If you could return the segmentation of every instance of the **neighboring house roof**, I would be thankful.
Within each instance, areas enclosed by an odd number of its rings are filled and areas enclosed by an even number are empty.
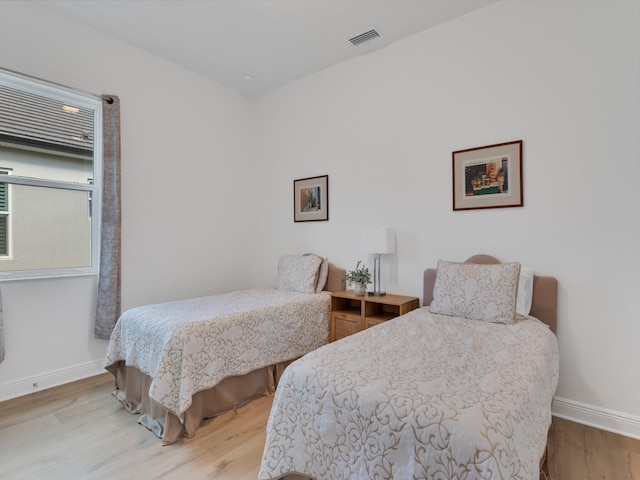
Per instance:
[[[76,157],[85,157],[92,158],[93,144],[93,110],[66,104],[60,101],[43,97],[4,86],[0,86],[0,145],[31,150],[45,151],[52,154]]]

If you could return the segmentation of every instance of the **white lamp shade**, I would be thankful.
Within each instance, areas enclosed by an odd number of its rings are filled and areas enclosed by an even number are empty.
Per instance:
[[[361,231],[361,252],[363,253],[386,254],[395,252],[395,233],[393,229],[389,228],[369,228]]]

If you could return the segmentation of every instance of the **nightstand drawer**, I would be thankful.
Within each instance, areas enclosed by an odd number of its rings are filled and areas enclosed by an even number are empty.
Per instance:
[[[364,324],[364,329],[369,328],[385,322],[391,319],[390,317],[389,319],[373,318],[365,317]]]
[[[331,328],[330,342],[356,333],[362,329],[361,327],[362,317],[351,314],[342,312],[331,313]]]

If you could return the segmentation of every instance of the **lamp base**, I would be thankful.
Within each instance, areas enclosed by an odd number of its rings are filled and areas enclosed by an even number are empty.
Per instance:
[[[373,296],[384,296],[385,292],[378,291],[381,287],[380,280],[380,254],[374,254],[374,290],[372,293]]]

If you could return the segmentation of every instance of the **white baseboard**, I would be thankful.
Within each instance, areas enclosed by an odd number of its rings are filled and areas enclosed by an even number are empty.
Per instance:
[[[602,408],[563,398],[555,397],[552,404],[552,413],[554,416],[615,433],[637,439],[640,439],[640,417]]]
[[[4,384],[0,384],[0,401],[3,401],[22,396],[82,379],[100,374],[105,373],[104,364],[104,359],[94,361],[65,368],[52,371],[32,377],[25,378]]]

